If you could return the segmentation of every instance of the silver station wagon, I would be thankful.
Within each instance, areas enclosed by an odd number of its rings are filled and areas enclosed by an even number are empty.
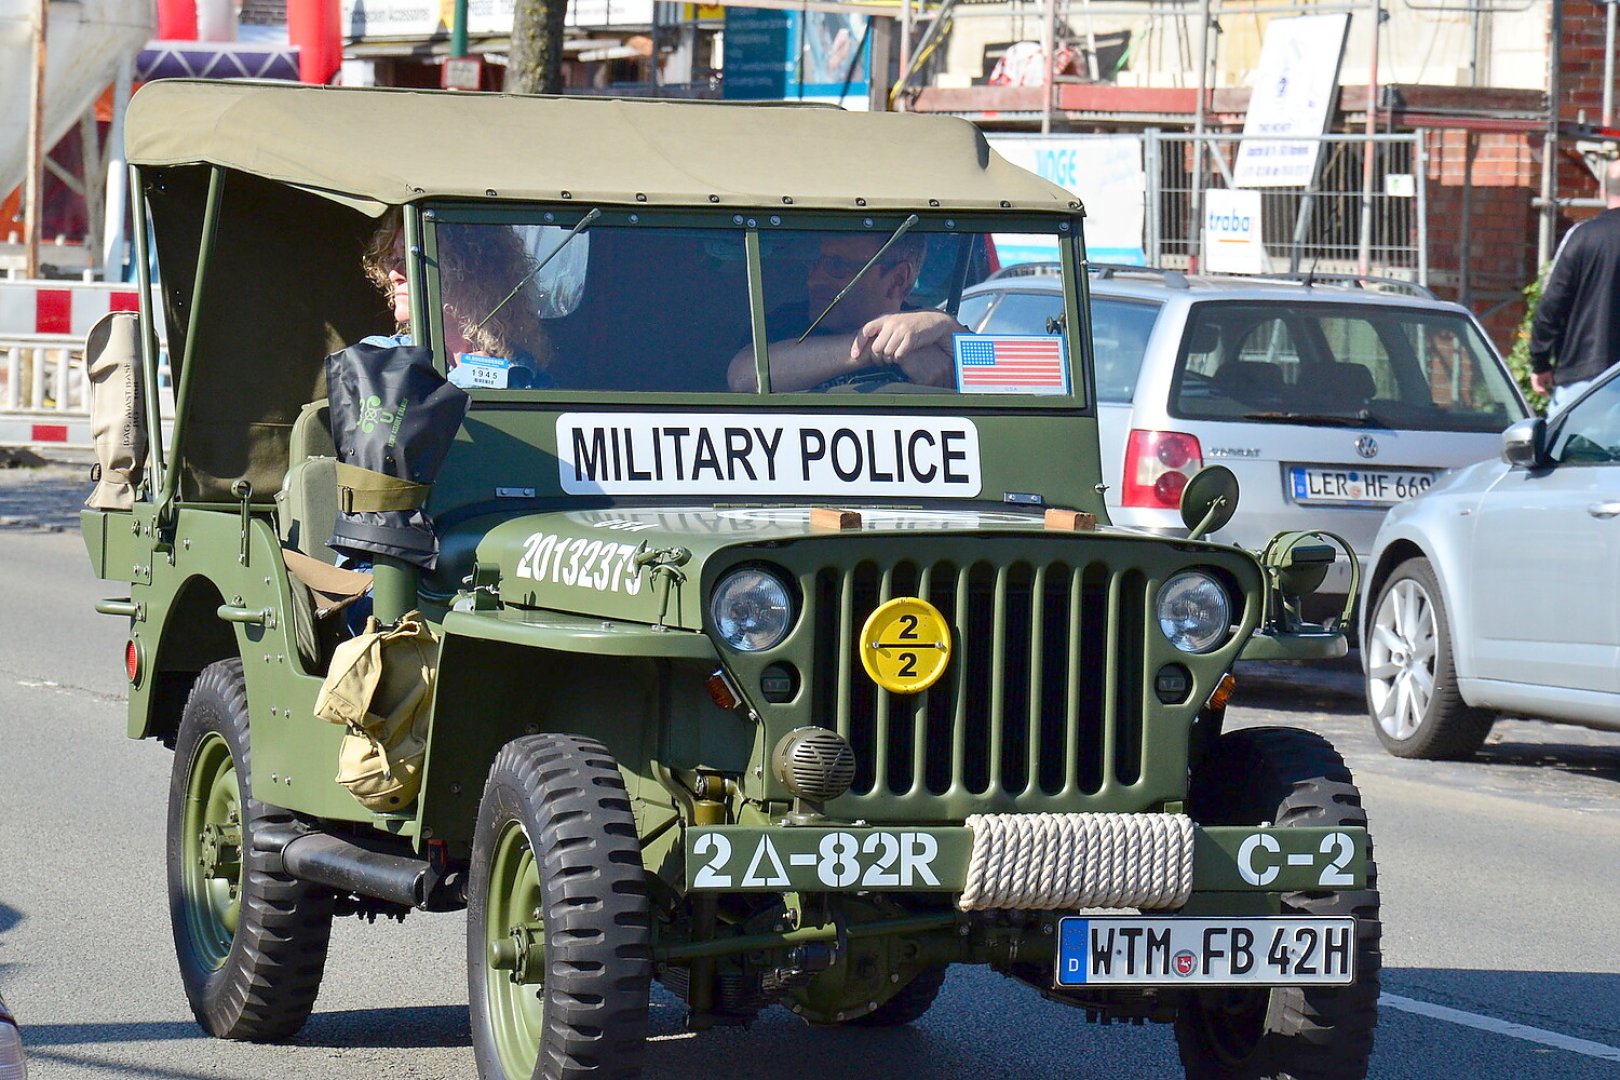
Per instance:
[[[1177,508],[1186,480],[1208,463],[1226,464],[1241,482],[1242,500],[1236,515],[1215,539],[1256,549],[1279,530],[1327,529],[1342,536],[1364,564],[1386,510],[1426,490],[1441,472],[1496,456],[1502,430],[1529,412],[1501,358],[1468,310],[1404,283],[1358,285],[1319,279],[1204,277],[1126,267],[1094,267],[1090,285],[1101,448],[1112,522],[1165,534],[1185,532]],[[1044,263],[1009,267],[963,296],[959,317],[975,333],[1056,333],[1063,315],[1059,280]],[[1340,560],[1317,595],[1313,619],[1337,615],[1350,590],[1350,567]]]

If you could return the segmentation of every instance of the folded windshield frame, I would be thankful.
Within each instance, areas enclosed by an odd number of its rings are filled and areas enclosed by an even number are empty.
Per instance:
[[[765,251],[784,234],[832,233],[869,234],[880,240],[892,234],[912,212],[851,213],[799,212],[788,209],[750,212],[596,206],[582,200],[579,205],[533,204],[431,204],[407,215],[407,236],[420,244],[420,257],[409,260],[413,294],[426,301],[412,310],[434,312],[443,310],[439,270],[443,227],[482,225],[541,225],[567,232],[596,210],[599,214],[582,237],[595,237],[607,230],[707,230],[737,236],[746,265],[747,304],[745,349],[752,343],[758,391],[618,388],[613,390],[569,388],[565,380],[556,386],[536,389],[470,390],[475,408],[528,409],[548,404],[599,403],[607,396],[634,401],[757,407],[762,404],[802,407],[949,408],[953,410],[1091,412],[1091,345],[1085,300],[1084,253],[1079,217],[1072,214],[1022,214],[915,212],[919,222],[908,231],[925,236],[956,235],[966,238],[1012,233],[1044,234],[1053,237],[1064,283],[1065,341],[1069,368],[1066,394],[968,393],[942,388],[943,392],[919,393],[911,387],[833,394],[821,391],[772,392],[767,354]],[[412,328],[418,340],[428,340],[437,358],[448,355],[442,319],[413,319]],[[965,257],[946,299],[946,310],[954,312],[967,281]]]

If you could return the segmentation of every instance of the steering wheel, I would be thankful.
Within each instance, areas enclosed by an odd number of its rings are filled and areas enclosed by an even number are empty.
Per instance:
[[[833,377],[802,391],[816,393],[829,391],[868,392],[897,383],[911,383],[911,379],[902,368],[896,365],[883,365]]]

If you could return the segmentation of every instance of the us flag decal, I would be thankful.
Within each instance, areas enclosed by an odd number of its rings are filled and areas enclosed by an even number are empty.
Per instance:
[[[986,335],[954,334],[955,365],[958,391],[964,393],[1064,395],[1069,392],[1066,340],[1062,335]]]

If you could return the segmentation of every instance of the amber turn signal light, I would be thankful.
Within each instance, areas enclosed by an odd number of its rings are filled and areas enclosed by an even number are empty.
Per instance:
[[[720,709],[730,711],[737,709],[742,703],[741,696],[723,669],[717,668],[707,677],[705,685],[711,698]]]

